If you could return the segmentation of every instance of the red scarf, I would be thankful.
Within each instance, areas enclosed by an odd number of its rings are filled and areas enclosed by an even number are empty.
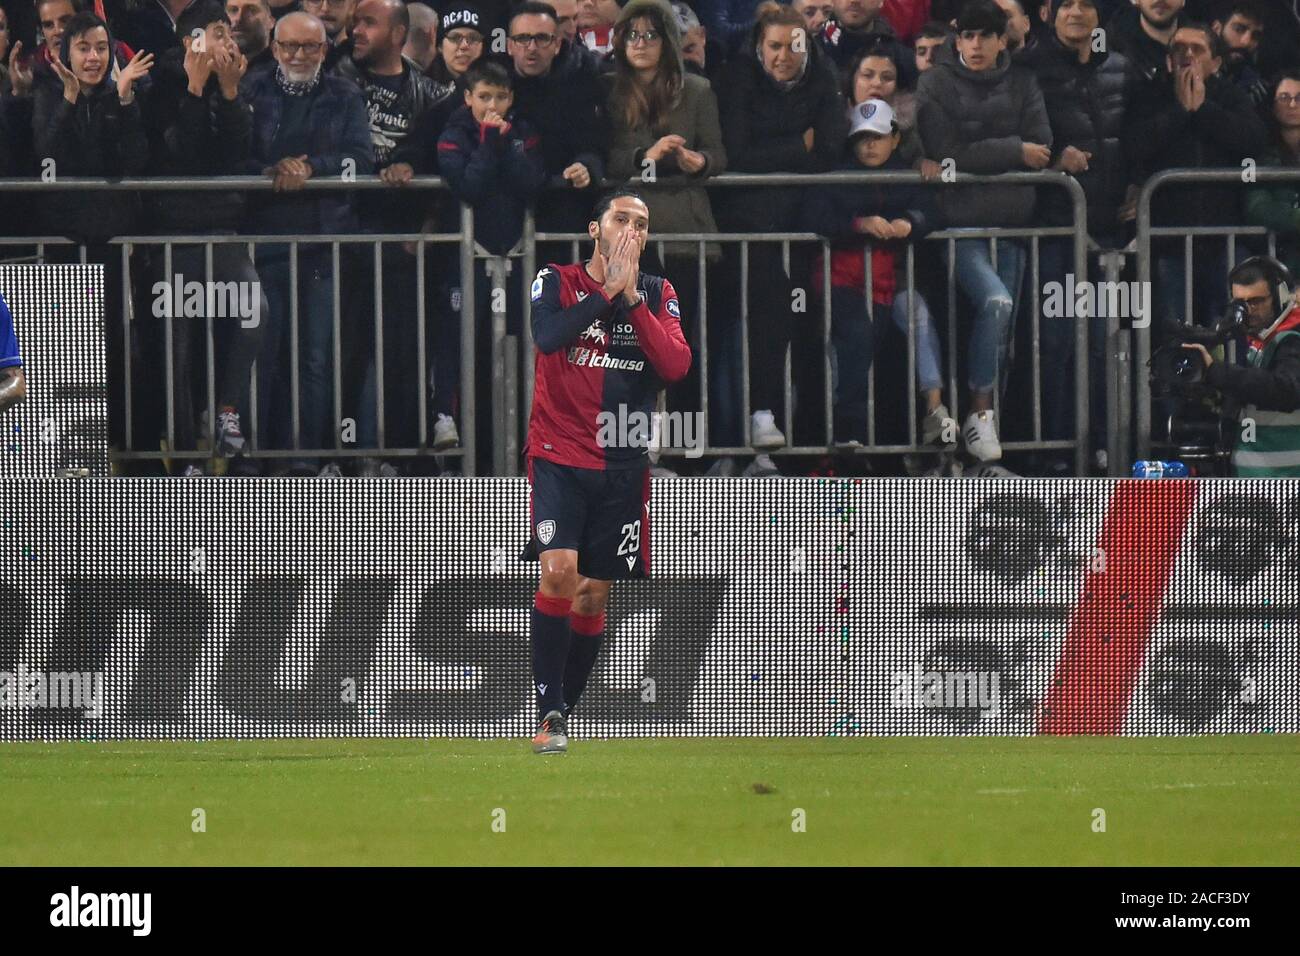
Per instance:
[[[1300,304],[1296,304],[1291,309],[1268,337],[1268,339],[1262,339],[1251,333],[1247,333],[1247,341],[1251,351],[1259,351],[1266,347],[1267,342],[1286,331],[1294,330],[1300,327]]]

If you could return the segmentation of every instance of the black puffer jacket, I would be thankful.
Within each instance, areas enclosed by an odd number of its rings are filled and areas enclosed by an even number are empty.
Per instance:
[[[813,173],[831,170],[839,165],[847,133],[846,108],[835,69],[819,44],[810,44],[808,65],[802,77],[789,89],[781,90],[766,72],[757,56],[755,41],[726,64],[718,86],[721,130],[731,172],[764,173]],[[780,231],[796,228],[803,190],[794,187],[761,189],[722,190],[715,193],[719,218],[725,227],[743,231]],[[805,147],[804,134],[811,127],[814,131],[812,151]]]
[[[538,206],[539,228],[583,230],[604,176],[609,139],[609,130],[597,60],[582,46],[566,41],[554,60],[549,73],[540,77],[525,77],[514,72],[514,109],[540,136],[540,147],[549,184],[560,188],[542,197]],[[591,177],[591,185],[586,190],[576,191],[561,178],[562,171],[574,163],[584,164]]]
[[[1052,146],[1052,132],[1042,94],[1032,72],[1013,65],[1004,50],[993,67],[984,71],[973,71],[961,63],[951,39],[934,52],[934,67],[922,75],[917,94],[918,124],[927,157],[941,163],[948,158],[954,160],[957,174],[993,175],[1026,170],[1022,149],[1025,142]],[[1033,186],[980,185],[948,187],[940,192],[941,207],[950,225],[1012,227],[1026,225],[1033,217],[1035,194]]]
[[[1193,113],[1184,109],[1175,96],[1173,77],[1166,74],[1154,81],[1141,83],[1130,95],[1124,133],[1125,151],[1132,161],[1130,174],[1137,183],[1162,170],[1181,167],[1242,169],[1242,160],[1261,157],[1267,146],[1267,131],[1249,96],[1221,75],[1212,76],[1206,83],[1206,101]],[[1240,186],[1235,184],[1219,185],[1176,185],[1160,188],[1152,198],[1152,219],[1155,226],[1208,225],[1238,224],[1242,221]]]
[[[1121,143],[1126,103],[1125,99],[1127,62],[1119,52],[1093,53],[1085,64],[1080,62],[1076,52],[1062,44],[1054,33],[1024,53],[1020,63],[1034,72],[1042,91],[1052,130],[1052,154],[1054,164],[1068,145],[1091,154],[1088,169],[1075,176],[1087,194],[1089,231],[1095,238],[1112,237],[1119,230],[1118,209],[1122,205],[1129,178]],[[1047,186],[1040,191],[1040,216],[1054,222],[1069,222],[1072,208],[1065,190]]]
[[[184,69],[184,48],[174,47],[163,51],[151,73],[155,82],[144,101],[146,126],[150,147],[150,174],[162,177],[202,176],[211,177],[241,174],[251,152],[252,108],[242,94],[228,101],[221,94],[216,76],[210,78],[203,97],[192,96],[188,90],[188,78]],[[234,190],[147,193],[144,200],[150,232],[157,234],[182,233],[234,232],[240,225],[244,211],[245,195]]]
[[[141,175],[147,168],[149,152],[138,94],[128,106],[121,105],[115,84],[108,78],[89,92],[81,91],[74,106],[64,98],[62,85],[36,85],[33,124],[37,163],[53,160],[56,177],[122,178]],[[38,205],[41,230],[89,242],[99,242],[134,230],[140,208],[138,193],[117,191],[98,194],[92,198],[85,193],[53,191],[45,202]]]

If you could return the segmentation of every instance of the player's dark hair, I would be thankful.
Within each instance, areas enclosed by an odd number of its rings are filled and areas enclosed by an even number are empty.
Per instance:
[[[513,81],[509,71],[501,64],[495,61],[480,58],[467,69],[462,79],[463,90],[471,92],[478,83],[513,90]]]
[[[84,0],[68,0],[72,7],[73,7],[74,13],[81,13],[85,8]],[[33,0],[33,8],[37,10],[42,3],[50,2],[50,0]]]
[[[616,198],[634,198],[645,203],[645,198],[641,193],[631,187],[621,186],[602,195],[597,201],[593,209],[591,220],[598,223]]]

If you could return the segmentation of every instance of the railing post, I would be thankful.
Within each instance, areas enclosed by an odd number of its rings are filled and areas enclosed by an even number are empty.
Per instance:
[[[516,420],[508,413],[507,394],[514,386],[506,384],[513,371],[507,367],[507,335],[505,303],[506,294],[505,277],[509,269],[509,261],[497,255],[484,261],[490,281],[491,344],[492,370],[493,475],[506,476],[510,460],[509,449],[510,443],[509,422]]]
[[[1131,410],[1131,332],[1120,328],[1120,316],[1107,309],[1105,351],[1105,381],[1107,420],[1107,469],[1110,476],[1119,478],[1125,471],[1122,463],[1129,459],[1132,421]],[[1101,253],[1100,260],[1104,281],[1113,285],[1119,281],[1123,271],[1125,256],[1122,250],[1106,250]]]
[[[535,383],[535,350],[531,327],[531,281],[539,270],[535,238],[536,226],[534,210],[530,206],[525,212],[522,267],[523,271],[519,285],[522,297],[522,348],[524,363],[524,422],[528,422],[531,412]]]
[[[1138,382],[1134,402],[1134,424],[1136,431],[1136,456],[1140,459],[1149,459],[1151,449],[1151,392],[1143,378],[1151,353],[1151,325],[1155,320],[1155,291],[1152,283],[1151,214],[1151,198],[1155,188],[1163,181],[1164,174],[1157,174],[1144,185],[1138,197],[1136,226],[1137,236],[1138,276],[1140,288],[1151,289],[1151,308],[1145,324],[1134,329],[1133,342],[1133,364]]]
[[[1088,348],[1091,319],[1076,317],[1075,360],[1075,393],[1076,415],[1075,475],[1082,476],[1087,474],[1090,419],[1089,390],[1089,357]],[[1073,200],[1074,246],[1074,264],[1076,275],[1086,281],[1088,274],[1088,261],[1087,202],[1082,186],[1073,177],[1066,177],[1065,182]]]
[[[476,271],[474,237],[474,212],[468,204],[461,203],[460,273],[461,279],[460,335],[461,341],[461,372],[459,379],[461,419],[462,474],[470,478],[476,474],[476,433],[477,429],[475,347],[475,289]]]

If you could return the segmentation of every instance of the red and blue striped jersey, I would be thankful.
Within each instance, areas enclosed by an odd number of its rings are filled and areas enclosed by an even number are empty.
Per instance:
[[[630,308],[621,294],[610,300],[582,263],[567,265],[548,265],[537,274],[531,289],[531,326],[536,347],[534,395],[525,454],[574,467],[604,469],[645,466],[647,455],[646,446],[623,440],[609,442],[611,420],[620,436],[625,438],[624,423],[648,423],[661,388],[686,376],[692,355],[680,326],[680,304],[669,280],[641,272],[637,283],[640,302]]]

